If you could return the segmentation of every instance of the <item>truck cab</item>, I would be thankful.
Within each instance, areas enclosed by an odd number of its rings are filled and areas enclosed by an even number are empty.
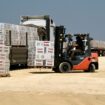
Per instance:
[[[21,20],[20,24],[23,25],[34,27],[37,27],[38,30],[39,40],[43,40],[54,41],[54,36],[55,38],[54,34],[55,24],[52,18],[48,15],[43,15],[45,16],[21,16]]]

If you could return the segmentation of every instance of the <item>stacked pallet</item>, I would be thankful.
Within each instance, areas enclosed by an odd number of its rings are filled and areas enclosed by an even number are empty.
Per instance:
[[[29,64],[28,66],[39,67],[53,67],[54,63],[54,43],[50,41],[35,41],[34,46],[34,47],[32,50],[31,48],[29,54],[30,52],[32,53],[28,55],[32,55],[30,56],[29,57],[28,63],[29,61],[28,65]]]
[[[15,46],[27,46],[28,44],[29,54],[30,52],[31,54],[30,49],[33,49],[35,41],[36,40],[38,40],[37,28],[33,27],[24,26],[11,24],[4,23],[0,23],[0,74],[4,74],[3,73],[5,74],[9,73],[10,63],[9,57],[10,53],[10,47]]]
[[[8,76],[9,74],[10,64],[9,55],[10,51],[10,47],[8,46],[0,45],[0,76]]]
[[[38,42],[39,38],[37,31],[37,28],[33,27],[24,26],[4,23],[0,23],[0,62],[1,67],[0,69],[2,74],[3,72],[2,70],[4,70],[4,72],[8,72],[7,71],[9,72],[10,65],[10,61],[9,57],[10,53],[10,48],[13,46],[27,46],[28,48],[28,58],[27,60],[28,66],[34,67],[38,66],[45,67],[52,67],[54,64],[54,43],[50,41],[39,41]]]
[[[46,49],[45,52],[45,66],[48,67],[53,67],[54,65],[54,42],[49,42],[51,41],[47,42],[44,42],[44,48]]]
[[[33,45],[31,44],[34,44],[34,41],[37,40],[38,40],[37,28],[33,27],[24,26],[11,24],[4,23],[0,23],[0,33],[4,35],[3,36],[5,40],[4,39],[2,43],[0,39],[0,43],[7,45],[20,46],[26,46],[27,40],[26,38],[28,38],[28,43],[29,47]]]
[[[33,28],[29,27],[30,28],[29,31],[30,34],[28,36],[28,59],[27,64],[29,67],[33,67],[34,65],[34,61],[33,60],[35,57],[35,41],[38,40],[39,40],[39,38],[37,32],[37,28]]]
[[[6,46],[5,44],[10,44],[8,42],[7,31],[5,31],[5,28],[3,24],[0,24],[0,76],[8,76],[9,74],[10,63],[9,56],[10,50],[10,46]]]

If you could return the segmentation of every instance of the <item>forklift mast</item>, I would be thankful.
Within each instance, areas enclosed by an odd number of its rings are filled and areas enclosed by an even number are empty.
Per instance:
[[[64,26],[59,26],[55,27],[55,44],[54,49],[55,51],[54,56],[55,54],[54,59],[54,65],[57,66],[59,65],[59,62],[61,62],[63,54],[63,46],[64,38],[65,30]]]

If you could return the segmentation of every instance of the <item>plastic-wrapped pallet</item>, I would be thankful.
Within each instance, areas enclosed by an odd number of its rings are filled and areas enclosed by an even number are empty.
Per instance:
[[[26,42],[28,45],[28,66],[34,66],[35,52],[35,40],[38,40],[39,38],[37,31],[37,28],[33,27],[24,26],[20,25],[9,24],[5,23],[0,23],[0,43],[1,45],[14,46],[26,46]]]
[[[34,62],[34,66],[39,66],[43,67],[44,65],[45,56],[44,53],[44,45],[43,41],[36,41],[35,44],[35,55]]]
[[[28,66],[34,67],[35,63],[34,61],[35,59],[35,41],[39,39],[37,31],[37,28],[27,27],[29,32],[28,33]]]
[[[54,42],[49,41],[49,46],[45,46],[46,49],[45,54],[45,58],[46,58],[45,62],[45,66],[48,67],[53,67],[54,65]]]
[[[8,76],[9,75],[10,63],[9,56],[10,50],[10,46],[8,46],[0,45],[0,76]]]
[[[35,44],[36,48],[35,46],[36,50],[35,48],[35,57],[34,62],[35,60],[35,65],[33,66],[40,66],[47,67],[45,66],[50,67],[52,67],[54,64],[54,43],[50,41],[36,41]],[[39,63],[36,63],[37,62]]]
[[[9,45],[10,44],[10,40],[11,40],[11,45],[22,46],[20,45],[25,46],[26,44],[27,41],[30,48],[33,42],[34,45],[36,39],[37,41],[39,37],[38,38],[37,28],[33,27],[24,26],[11,24],[4,23],[0,23],[0,34],[4,34],[3,35],[5,38],[5,40],[1,41],[0,39],[0,43],[6,43],[4,44]],[[25,39],[28,38],[28,41]]]
[[[6,24],[2,23],[0,23],[0,76],[8,76],[9,74],[10,63],[9,56],[10,50],[10,46],[6,46],[6,44],[10,43],[7,41],[9,41],[7,29],[5,28],[9,28],[9,24],[7,27]]]
[[[20,45],[25,46],[26,46],[26,42],[27,40],[26,39],[27,35],[26,37],[27,33],[26,31],[27,27],[23,26],[17,25],[12,24],[11,27],[11,45],[14,45],[19,46],[17,45],[22,46]]]

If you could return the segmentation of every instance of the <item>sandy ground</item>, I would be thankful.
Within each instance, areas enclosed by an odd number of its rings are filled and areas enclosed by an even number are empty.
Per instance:
[[[28,69],[12,71],[10,72],[11,76],[12,77],[0,78],[0,105],[105,105],[105,57],[100,57],[99,60],[100,65],[99,70],[94,73],[85,73],[82,71],[75,71],[77,72],[63,74],[59,73],[55,73],[50,70],[52,69]]]

